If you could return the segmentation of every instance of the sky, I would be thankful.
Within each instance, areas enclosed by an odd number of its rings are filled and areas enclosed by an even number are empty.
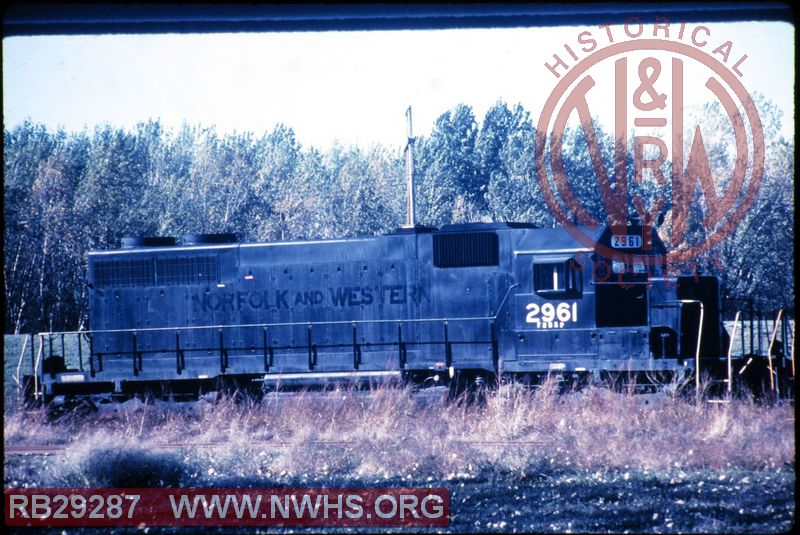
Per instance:
[[[183,122],[215,127],[220,133],[249,131],[259,135],[282,123],[294,129],[300,143],[326,149],[336,142],[344,145],[404,147],[406,134],[405,110],[412,105],[415,135],[429,135],[437,116],[460,103],[471,105],[479,122],[494,102],[522,103],[536,123],[540,110],[558,81],[545,66],[557,54],[567,59],[564,43],[578,50],[577,34],[588,28],[599,41],[605,31],[594,27],[333,32],[12,37],[3,39],[3,124],[7,130],[27,119],[55,128],[78,131],[106,123],[127,128],[149,119],[159,119],[168,129],[177,130]],[[705,51],[728,40],[733,42],[729,65],[746,53],[741,81],[750,93],[761,92],[783,111],[782,135],[793,137],[794,27],[786,23],[709,23],[710,35]],[[698,91],[686,95],[688,106],[711,97]],[[618,39],[624,38],[622,27],[612,27]],[[608,108],[593,111],[607,120]]]

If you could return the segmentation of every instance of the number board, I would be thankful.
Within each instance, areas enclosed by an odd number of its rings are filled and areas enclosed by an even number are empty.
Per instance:
[[[642,247],[642,240],[641,236],[637,235],[613,235],[611,241],[611,246],[616,249],[634,249]]]

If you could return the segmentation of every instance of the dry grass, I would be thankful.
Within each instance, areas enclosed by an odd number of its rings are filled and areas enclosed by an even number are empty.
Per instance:
[[[139,404],[108,414],[79,415],[48,423],[43,414],[11,413],[5,419],[5,444],[58,443],[70,445],[62,469],[64,483],[85,484],[166,485],[260,481],[317,480],[445,480],[477,478],[525,478],[558,471],[585,471],[705,469],[765,469],[794,466],[794,408],[791,404],[759,405],[744,397],[729,404],[695,404],[680,398],[664,397],[647,405],[641,396],[622,395],[603,388],[589,388],[574,394],[558,395],[552,383],[534,391],[508,384],[489,394],[483,407],[448,402],[441,396],[419,396],[406,389],[382,388],[367,394],[347,390],[267,398],[259,403],[222,400],[215,403],[178,404]],[[205,444],[213,442],[221,445],[213,448],[187,448],[174,452],[151,453],[156,444]],[[286,447],[264,447],[263,441],[285,441]],[[519,441],[527,444],[489,444],[485,441]],[[342,445],[320,444],[319,441],[345,441]],[[130,480],[131,470],[140,478]]]

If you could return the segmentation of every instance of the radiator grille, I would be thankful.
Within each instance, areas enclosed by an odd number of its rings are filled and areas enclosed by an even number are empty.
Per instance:
[[[94,262],[94,284],[99,287],[118,286],[152,286],[155,282],[154,260],[150,259],[128,259],[126,260],[100,261]]]
[[[444,268],[494,266],[499,265],[499,243],[497,234],[493,232],[474,232],[468,233],[437,234],[433,236],[434,266]]]
[[[219,258],[215,256],[189,257],[157,259],[135,259],[95,261],[94,266],[94,284],[98,287],[135,286],[185,285],[214,283],[220,280]]]
[[[157,277],[159,285],[184,285],[213,283],[219,281],[219,261],[217,256],[198,256],[196,257],[170,258],[162,259],[157,260]]]

